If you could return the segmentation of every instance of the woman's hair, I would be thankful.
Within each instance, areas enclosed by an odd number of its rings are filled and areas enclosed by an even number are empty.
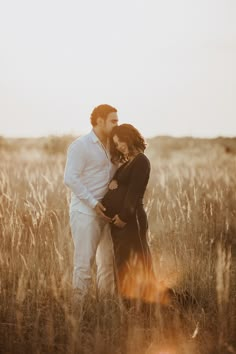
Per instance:
[[[117,112],[117,110],[116,108],[111,106],[107,104],[102,104],[94,108],[92,112],[90,117],[90,121],[93,127],[97,125],[97,119],[100,117],[104,119],[105,121],[107,118],[108,114],[113,112]]]
[[[112,138],[116,135],[119,139],[121,142],[125,142],[127,144],[129,152],[131,154],[136,151],[144,152],[146,148],[146,143],[143,136],[141,134],[133,125],[129,124],[121,124],[121,125],[114,127],[110,135],[110,145],[111,161],[114,163],[120,162],[124,162],[126,160],[124,155],[120,152],[117,149]]]

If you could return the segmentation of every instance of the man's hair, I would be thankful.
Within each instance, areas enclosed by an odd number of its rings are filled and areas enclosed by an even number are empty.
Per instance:
[[[113,112],[117,112],[117,109],[107,104],[102,104],[94,108],[91,114],[90,119],[92,126],[96,126],[97,122],[97,120],[99,117],[105,120],[107,119],[108,114]]]

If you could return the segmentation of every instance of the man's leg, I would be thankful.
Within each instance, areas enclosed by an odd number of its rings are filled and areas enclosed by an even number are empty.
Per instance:
[[[111,237],[110,232],[110,225],[106,223],[102,230],[102,237],[100,241],[98,246],[96,255],[97,273],[97,284],[99,296],[107,295],[110,294],[114,294],[115,290],[114,272],[113,259],[113,246]]]
[[[98,244],[101,238],[101,227],[98,218],[91,215],[84,214],[77,211],[72,211],[70,215],[70,222],[72,234],[74,245],[74,260],[73,283],[73,288],[78,290],[82,294],[80,295],[85,295],[91,285],[91,268],[93,264],[95,257]]]

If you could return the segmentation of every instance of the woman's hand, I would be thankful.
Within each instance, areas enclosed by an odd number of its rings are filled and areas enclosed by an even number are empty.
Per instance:
[[[109,184],[109,189],[112,190],[117,189],[118,188],[118,184],[116,180],[112,180]]]
[[[119,228],[124,228],[126,224],[126,223],[121,220],[118,215],[115,215],[112,220],[112,223]]]

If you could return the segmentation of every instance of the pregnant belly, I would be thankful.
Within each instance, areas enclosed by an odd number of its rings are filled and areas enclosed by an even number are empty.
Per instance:
[[[108,191],[104,197],[102,201],[102,203],[106,209],[105,214],[109,217],[113,217],[121,211],[124,201],[127,190],[127,187],[125,186],[120,185],[117,189],[111,190]]]

